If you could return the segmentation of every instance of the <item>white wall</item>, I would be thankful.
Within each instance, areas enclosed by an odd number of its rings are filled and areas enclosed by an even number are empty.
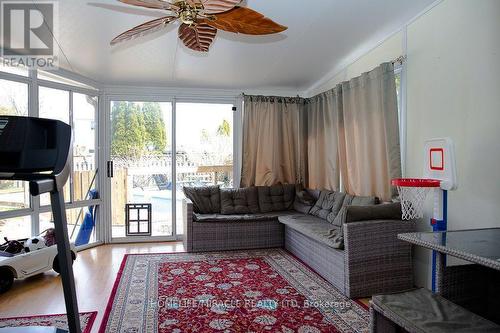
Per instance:
[[[363,56],[358,59],[331,78],[315,85],[304,94],[308,97],[311,97],[334,87],[339,83],[348,80],[374,68],[384,62],[390,61],[398,57],[403,54],[403,32],[399,31],[385,40],[377,47],[373,49]]]
[[[459,189],[449,193],[449,230],[492,227],[500,227],[500,30],[500,0],[446,0],[408,26],[407,33],[408,56],[407,63],[407,170],[409,177],[421,174],[423,159],[423,141],[428,138],[448,136],[455,141]],[[428,282],[428,254],[418,251],[415,262],[419,272],[417,282],[422,285]]]
[[[311,95],[332,88],[338,83],[370,70],[383,62],[389,61],[403,54],[406,46],[407,94],[407,133],[406,176],[421,176],[423,166],[423,141],[429,138],[448,136],[455,140],[459,189],[449,194],[449,230],[473,228],[500,227],[500,0],[444,0],[391,37],[331,79],[309,91]],[[430,287],[429,251],[418,250],[415,254],[416,281],[418,285]],[[419,229],[430,230],[427,218],[419,223]],[[432,208],[429,201],[428,212]]]

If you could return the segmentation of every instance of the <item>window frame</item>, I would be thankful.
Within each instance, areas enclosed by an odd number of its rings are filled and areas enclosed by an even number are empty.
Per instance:
[[[400,76],[400,85],[398,91],[398,120],[399,130],[400,144],[401,166],[401,173],[404,178],[406,174],[406,163],[407,141],[407,82],[406,61],[405,61],[395,63],[394,68],[394,72],[395,76]]]
[[[31,98],[30,94],[31,90],[31,82],[29,77],[0,71],[0,80],[9,81],[17,83],[26,84],[27,88],[27,104],[28,108],[26,116],[30,116],[31,106],[30,108],[31,102]],[[21,217],[27,215],[32,212],[33,208],[33,196],[29,195],[28,207],[1,212],[0,213],[0,219],[5,219]],[[33,225],[32,230],[33,232]]]
[[[28,112],[27,116],[34,117],[39,117],[39,88],[42,87],[60,90],[68,92],[69,104],[69,123],[73,125],[73,94],[77,93],[97,98],[97,105],[94,116],[95,122],[95,167],[97,174],[95,181],[95,188],[101,192],[101,179],[99,171],[101,153],[100,152],[100,119],[101,95],[99,90],[82,81],[76,80],[72,78],[68,78],[69,82],[81,83],[81,86],[72,85],[38,78],[38,71],[35,69],[29,69],[29,75],[26,76],[0,71],[0,79],[20,83],[27,84],[28,88]],[[34,197],[30,195],[29,208],[24,208],[0,212],[0,219],[8,219],[29,216],[31,217],[31,235],[37,235],[40,233],[40,214],[51,212],[51,208],[50,204],[41,206],[39,196]],[[103,202],[102,198],[90,200],[80,200],[74,201],[73,188],[73,172],[74,166],[71,162],[70,181],[70,199],[64,204],[67,210],[82,208],[93,205],[101,207]],[[102,244],[102,224],[103,218],[102,209],[98,209],[98,214],[97,218],[99,222],[95,228],[96,238],[94,242],[89,244],[78,247],[79,250]],[[70,157],[72,163],[73,157],[73,150]],[[57,78],[58,73],[52,75]],[[66,78],[62,74],[60,78]]]

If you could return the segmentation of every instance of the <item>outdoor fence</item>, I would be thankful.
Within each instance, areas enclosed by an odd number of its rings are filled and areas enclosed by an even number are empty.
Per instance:
[[[114,164],[114,176],[112,180],[112,213],[114,226],[123,226],[125,222],[125,203],[144,203],[142,202],[133,202],[134,198],[134,193],[139,194],[144,192],[153,193],[173,191],[172,178],[172,160],[169,155],[154,155],[152,156],[144,156],[136,160],[131,160],[119,158],[113,158]],[[192,156],[189,159],[184,153],[178,153],[176,158],[177,186],[176,191],[178,200],[183,199],[182,186],[191,186],[210,185],[217,184],[223,187],[228,187],[232,186],[232,178],[233,168],[232,164],[221,165],[211,164],[210,158],[202,158],[197,161],[193,161]],[[171,205],[171,200],[164,201],[164,205]],[[167,196],[163,195],[161,196],[171,198],[171,195]],[[204,163],[202,165],[198,164],[200,162]],[[153,206],[153,216],[155,209]]]
[[[113,156],[114,166],[114,176],[111,180],[112,190],[112,222],[113,226],[123,227],[125,223],[125,203],[132,203],[136,200],[150,200],[146,195],[134,197],[134,193],[139,194],[146,192],[151,193],[156,193],[163,198],[168,198],[163,201],[156,200],[153,209],[153,219],[166,219],[165,215],[156,214],[157,205],[171,205],[172,191],[176,191],[178,201],[183,198],[182,186],[220,185],[222,187],[231,187],[233,175],[232,156],[225,161],[212,154],[188,154],[180,151],[176,157],[177,188],[173,189],[172,168],[172,160],[169,154],[145,156],[135,160],[123,159]],[[67,182],[64,191],[66,201],[70,202],[70,188],[72,184],[73,202],[86,200],[89,189],[97,188],[96,166],[90,157],[74,156],[73,165],[72,183]],[[0,182],[0,207],[3,211],[16,209],[29,208],[28,183],[19,181]],[[74,236],[78,233],[78,226],[82,224],[85,208],[67,209],[68,227],[70,234],[76,224]],[[41,214],[41,221],[44,220],[44,226],[51,226],[52,217],[50,212]],[[8,220],[0,220],[0,233],[7,224]],[[47,196],[41,204],[45,205],[50,204]],[[183,217],[179,214],[178,218]]]

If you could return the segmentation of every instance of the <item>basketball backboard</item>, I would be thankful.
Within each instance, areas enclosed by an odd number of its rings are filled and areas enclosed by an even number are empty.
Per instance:
[[[449,138],[438,138],[425,141],[425,149],[423,178],[441,180],[441,189],[446,190],[455,190],[457,187],[457,179],[455,153],[453,141]]]

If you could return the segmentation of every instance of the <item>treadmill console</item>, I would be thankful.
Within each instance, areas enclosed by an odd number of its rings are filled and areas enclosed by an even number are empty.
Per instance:
[[[13,116],[0,116],[0,173],[31,174],[45,172],[56,174],[60,173],[64,168],[70,151],[71,141],[71,127],[63,122],[56,120],[37,118]]]

